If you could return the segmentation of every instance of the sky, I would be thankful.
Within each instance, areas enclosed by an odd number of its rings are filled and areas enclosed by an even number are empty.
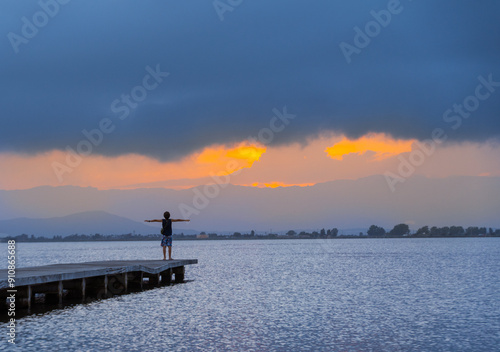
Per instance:
[[[231,184],[253,187],[308,186],[330,181],[384,174],[390,185],[416,174],[437,179],[458,176],[500,177],[500,46],[499,1],[493,1],[315,1],[173,1],[55,0],[25,1],[5,0],[0,3],[0,96],[1,116],[0,139],[1,190],[70,185],[106,189],[128,189],[161,187],[183,189],[214,182],[214,175],[231,175]]]

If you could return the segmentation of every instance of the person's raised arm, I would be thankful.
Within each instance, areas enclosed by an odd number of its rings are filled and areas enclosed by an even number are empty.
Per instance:
[[[191,220],[181,219],[172,219],[172,222],[188,222]]]
[[[154,219],[152,220],[144,220],[144,222],[162,222],[162,219]]]

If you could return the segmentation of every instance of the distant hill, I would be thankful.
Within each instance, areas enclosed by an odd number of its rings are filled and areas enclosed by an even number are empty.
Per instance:
[[[422,226],[480,226],[500,228],[498,213],[500,206],[500,177],[451,177],[442,179],[414,176],[397,185],[397,190],[392,193],[383,175],[379,175],[353,180],[337,180],[305,187],[260,188],[230,185],[210,191],[202,187],[180,190],[157,188],[99,190],[95,188],[70,186],[52,187],[45,186],[26,190],[0,190],[0,219],[6,220],[23,216],[33,218],[48,218],[92,211],[97,209],[122,216],[103,219],[92,212],[77,216],[67,221],[46,219],[39,224],[28,221],[0,222],[0,233],[6,232],[34,234],[39,232],[68,234],[89,232],[118,233],[142,233],[158,231],[159,226],[152,230],[144,227],[143,219],[161,218],[166,210],[170,211],[173,218],[190,217],[191,223],[175,223],[174,232],[189,234],[188,229],[208,232],[224,233],[257,231],[261,233],[304,229],[315,230],[337,228],[347,234],[365,232],[372,223],[390,230],[394,225],[405,222],[415,231]],[[192,209],[191,214],[182,211],[181,207]],[[204,196],[207,191],[217,195]]]
[[[60,217],[46,218],[19,218],[0,221],[0,232],[3,236],[10,235],[14,236],[24,234],[49,237],[56,235],[65,236],[73,234],[94,234],[98,233],[104,235],[133,233],[145,235],[159,233],[160,225],[151,226],[102,211],[88,211]],[[188,233],[195,232],[188,230],[184,233]]]

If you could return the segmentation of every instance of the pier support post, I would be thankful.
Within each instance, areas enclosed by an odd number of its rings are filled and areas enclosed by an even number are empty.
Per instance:
[[[64,294],[64,300],[81,300],[83,303],[86,299],[87,278],[81,278],[79,279],[66,280],[63,282]]]
[[[172,273],[172,269],[168,269],[162,272],[161,273],[161,284],[166,285],[170,285],[171,283]]]
[[[152,286],[158,286],[160,281],[160,275],[158,274],[147,274],[147,276],[149,280],[148,284]]]
[[[22,307],[30,309],[33,301],[33,292],[32,287],[30,285],[26,286],[17,288],[17,290],[15,306]],[[11,294],[4,290],[2,296],[2,300],[7,306],[11,303],[7,301],[7,297]]]
[[[81,290],[82,302],[85,301],[86,297],[86,278],[82,278],[81,285]]]
[[[31,309],[32,301],[33,297],[34,299],[33,294],[32,287],[33,286],[29,285],[27,287],[27,301],[28,311],[32,310]]]
[[[127,277],[127,289],[134,290],[142,290],[143,286],[143,277],[142,272],[130,272],[125,274]]]
[[[57,305],[60,300],[60,281],[55,281],[53,282],[39,284],[32,288],[33,293],[41,293],[44,297],[44,301],[46,305]]]
[[[173,272],[175,275],[175,282],[178,283],[182,283],[184,280],[184,276],[185,270],[184,266],[180,266],[180,267],[173,268]]]
[[[104,275],[104,297],[107,298],[108,296],[108,275]]]
[[[62,305],[63,297],[63,282],[61,279],[58,284],[58,304],[61,305]]]

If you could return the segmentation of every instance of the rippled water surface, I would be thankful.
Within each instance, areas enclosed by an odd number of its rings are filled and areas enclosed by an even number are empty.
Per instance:
[[[348,239],[324,240],[184,241],[174,242],[174,258],[199,258],[199,264],[186,267],[186,283],[131,294],[25,317],[18,320],[16,349],[9,347],[6,341],[6,326],[0,344],[0,350],[39,351],[350,351],[498,351],[500,344],[500,239],[496,238],[460,239]],[[161,258],[161,248],[157,242],[92,242],[88,243],[18,243],[18,267],[48,264],[99,260]],[[1,244],[0,249],[7,256],[6,244]]]

